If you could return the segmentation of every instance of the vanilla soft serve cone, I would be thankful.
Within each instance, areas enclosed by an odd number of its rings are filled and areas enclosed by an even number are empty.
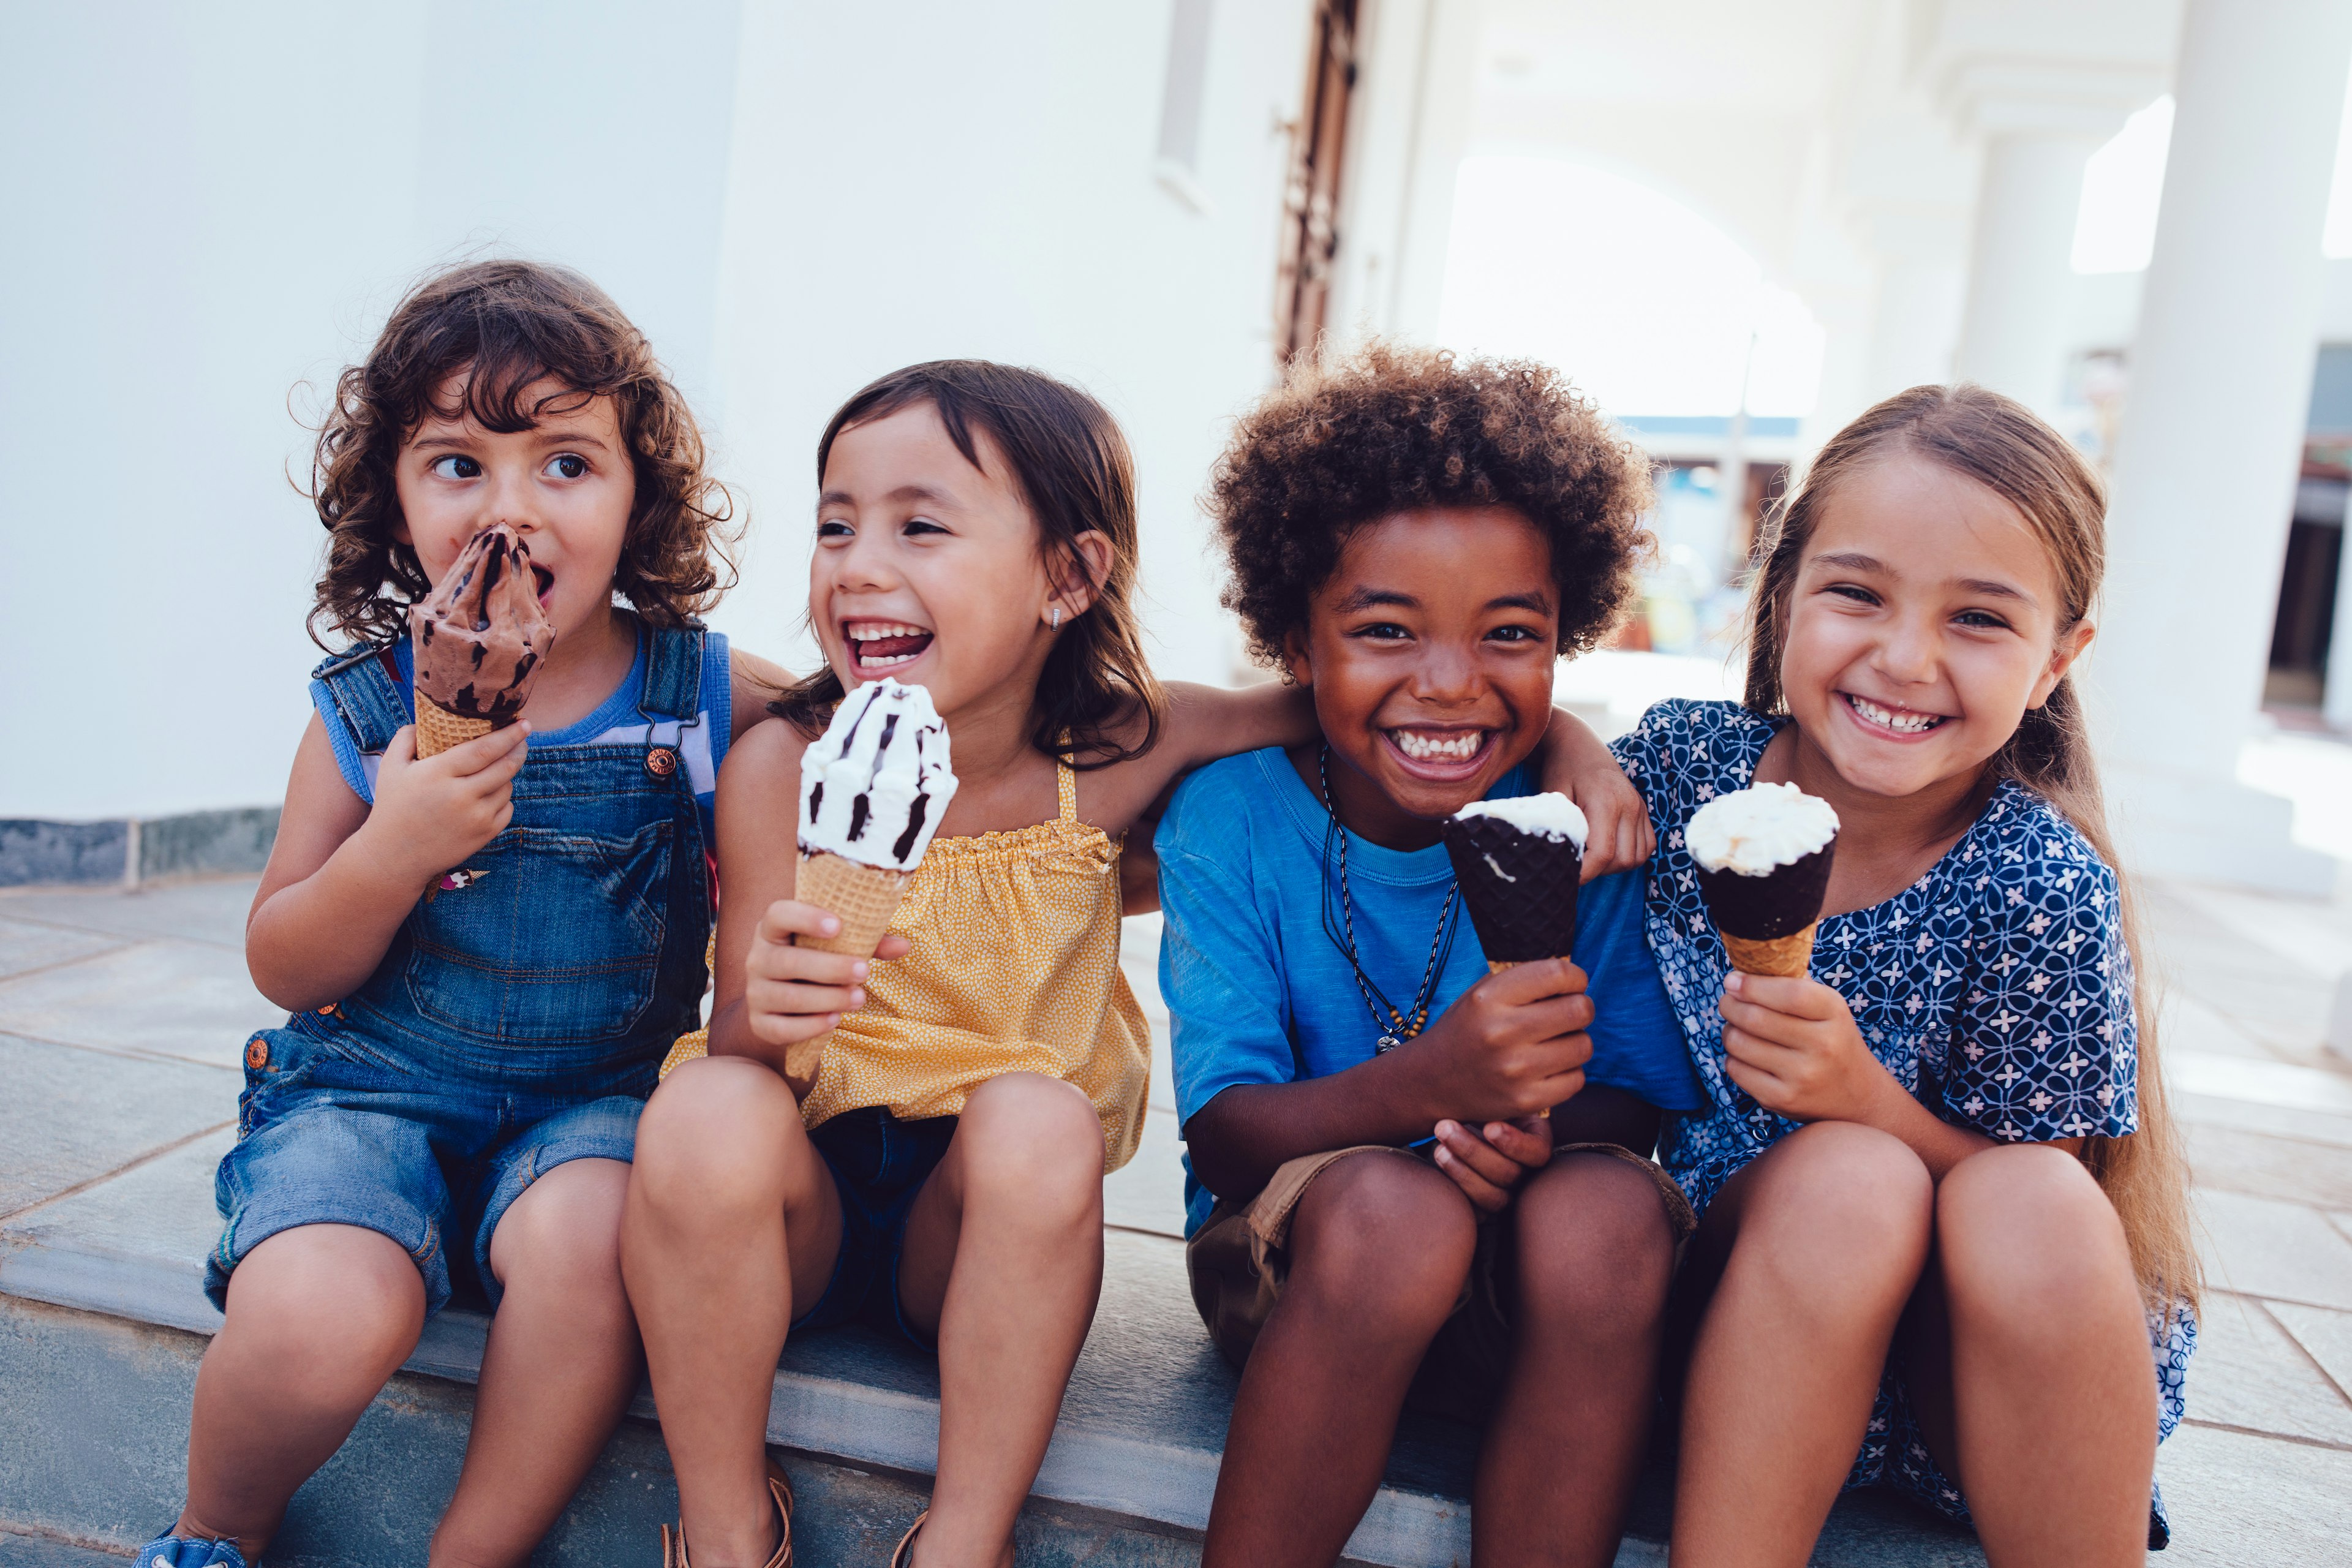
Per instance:
[[[924,689],[886,679],[858,687],[843,700],[824,735],[805,750],[802,763],[795,899],[837,916],[843,929],[833,938],[797,937],[796,944],[868,958],[876,952],[956,789],[947,731]],[[786,1073],[797,1081],[811,1079],[830,1035],[787,1047]]]

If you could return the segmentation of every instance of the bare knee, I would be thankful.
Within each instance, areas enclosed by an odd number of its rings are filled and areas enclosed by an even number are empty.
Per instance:
[[[415,1263],[402,1245],[375,1231],[342,1225],[312,1225],[280,1232],[254,1247],[231,1275],[223,1339],[267,1353],[288,1387],[340,1388],[347,1384],[370,1394],[413,1351],[425,1320],[425,1284]]]
[[[633,1202],[646,1205],[667,1223],[691,1228],[770,1217],[782,1211],[795,1181],[811,1179],[813,1173],[803,1169],[815,1156],[800,1131],[798,1101],[781,1076],[761,1064],[742,1058],[708,1058],[687,1062],[672,1073],[648,1102],[638,1123],[631,1180]]]
[[[1594,1153],[1571,1153],[1528,1178],[1515,1208],[1518,1306],[1523,1321],[1572,1324],[1580,1333],[1643,1336],[1655,1328],[1671,1282],[1675,1239],[1664,1204],[1652,1176],[1623,1160]]]
[[[1373,1333],[1409,1330],[1433,1331],[1450,1313],[1468,1274],[1476,1243],[1476,1222],[1469,1203],[1446,1176],[1415,1161],[1387,1153],[1366,1152],[1339,1161],[1317,1177],[1298,1202],[1288,1239],[1289,1274],[1286,1292]]]
[[[2066,1151],[2045,1145],[2005,1145],[1981,1151],[1950,1170],[1938,1189],[1936,1211],[1937,1246],[1946,1290],[1956,1314],[2057,1331],[2086,1321],[2085,1308],[2135,1300],[2136,1289],[2129,1249],[2118,1216],[2088,1169]]]
[[[1935,1184],[1919,1156],[1892,1134],[1851,1122],[1819,1122],[1802,1128],[1760,1156],[1753,1169],[1757,1184],[1743,1197],[1738,1254],[1760,1263],[1775,1275],[1779,1287],[1801,1300],[1850,1299],[1860,1308],[1875,1293],[1906,1297],[1925,1264],[1934,1215]]]
[[[967,1203],[1005,1203],[1051,1223],[1078,1225],[1100,1223],[1104,1149],[1101,1123],[1091,1101],[1076,1086],[1038,1074],[1024,1072],[1003,1075],[976,1086],[970,1093],[956,1131],[961,1182]]]
[[[555,1167],[531,1184],[506,1209],[492,1237],[491,1264],[502,1285],[510,1288],[520,1279],[566,1292],[618,1291],[620,1279],[619,1233],[630,1173],[630,1165],[616,1160],[597,1158],[572,1161]]]

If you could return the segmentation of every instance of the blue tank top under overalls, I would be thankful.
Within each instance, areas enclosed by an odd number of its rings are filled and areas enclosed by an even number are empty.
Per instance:
[[[370,979],[341,1004],[342,1025],[375,1047],[432,1070],[478,1082],[584,1094],[648,1094],[669,1043],[698,1024],[712,900],[702,821],[681,754],[680,730],[702,721],[704,632],[690,627],[651,632],[638,710],[644,733],[628,741],[553,746],[534,740],[513,784],[510,824],[415,906]],[[329,660],[317,671],[358,751],[379,752],[413,716],[411,691],[387,648],[366,648]]]

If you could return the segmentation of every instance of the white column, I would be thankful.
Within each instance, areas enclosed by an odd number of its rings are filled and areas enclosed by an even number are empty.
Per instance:
[[[1986,144],[1956,374],[2017,398],[2045,415],[2054,412],[2062,391],[2067,322],[2074,286],[2070,259],[2085,163],[2100,139],[2085,130],[2070,126],[2008,132],[1991,136]]]
[[[2106,620],[2093,662],[2105,751],[2129,853],[2148,871],[2323,894],[2333,884],[2334,862],[2288,843],[2289,804],[2236,783],[2237,758],[2258,716],[2314,364],[2322,277],[2320,238],[2352,46],[2352,7],[2338,0],[2189,0],[2179,56],[2178,110],[2121,433],[2112,501]]]

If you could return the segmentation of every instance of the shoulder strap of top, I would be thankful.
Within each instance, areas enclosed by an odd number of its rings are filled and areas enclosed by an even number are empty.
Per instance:
[[[393,644],[362,644],[325,660],[311,672],[331,696],[337,714],[357,751],[362,754],[383,752],[399,728],[412,721],[409,693],[399,675]]]
[[[706,628],[697,620],[680,626],[653,630],[640,707],[645,713],[677,720],[682,724],[692,725],[699,713]]]

